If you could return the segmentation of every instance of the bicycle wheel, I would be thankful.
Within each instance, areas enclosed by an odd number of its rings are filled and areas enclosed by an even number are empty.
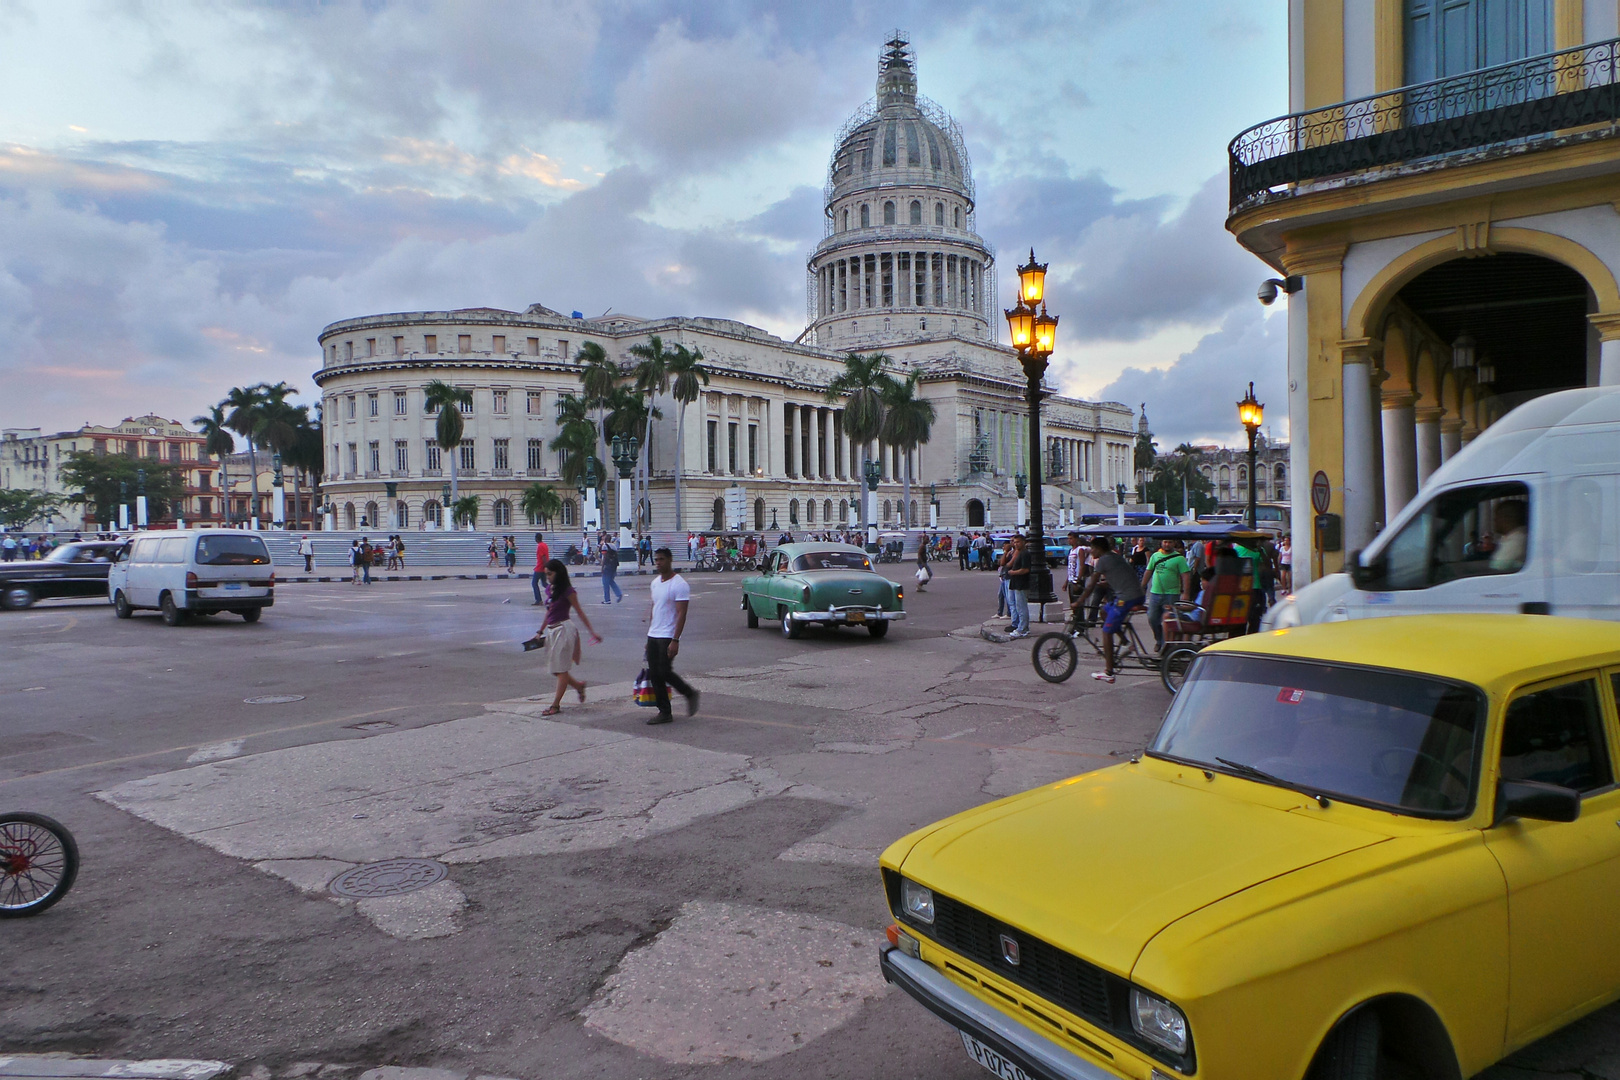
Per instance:
[[[1191,644],[1169,647],[1162,657],[1160,663],[1160,671],[1161,679],[1167,691],[1173,695],[1177,693],[1184,682],[1187,671],[1199,650]]]
[[[1032,660],[1037,673],[1046,681],[1060,684],[1072,675],[1077,665],[1078,655],[1073,641],[1067,633],[1049,632],[1040,636],[1033,645]]]
[[[44,911],[62,898],[72,886],[78,869],[79,857],[75,841],[66,828],[49,817],[25,812],[0,813],[0,918],[28,916]]]

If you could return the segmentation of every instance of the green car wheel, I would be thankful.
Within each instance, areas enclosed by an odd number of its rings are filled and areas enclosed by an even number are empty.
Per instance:
[[[759,625],[759,618],[753,608],[751,601],[745,596],[743,602],[747,628],[752,629],[757,629]]]
[[[788,611],[784,609],[781,613],[781,631],[786,638],[795,640],[800,638],[802,634],[802,629],[799,624],[792,620]]]

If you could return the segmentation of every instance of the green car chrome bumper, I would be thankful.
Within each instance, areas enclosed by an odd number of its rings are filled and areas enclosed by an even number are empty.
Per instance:
[[[788,612],[787,617],[794,622],[817,623],[856,623],[903,620],[907,616],[903,610],[885,611],[879,609],[843,608],[844,609],[795,611]]]

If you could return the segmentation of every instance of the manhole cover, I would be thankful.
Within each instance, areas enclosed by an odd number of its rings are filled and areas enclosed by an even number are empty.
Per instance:
[[[449,869],[443,864],[432,860],[401,858],[378,862],[357,867],[341,874],[329,884],[330,891],[341,896],[359,899],[395,896],[417,891],[444,879]]]
[[[244,703],[255,705],[267,705],[291,703],[304,700],[304,695],[264,695],[244,699]]]

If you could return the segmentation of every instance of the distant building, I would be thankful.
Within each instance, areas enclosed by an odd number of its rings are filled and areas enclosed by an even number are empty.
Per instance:
[[[164,522],[180,516],[189,524],[218,522],[222,503],[215,478],[216,463],[202,454],[203,437],[178,421],[150,414],[126,419],[114,426],[83,425],[80,429],[46,434],[39,428],[11,428],[0,430],[0,487],[33,491],[66,497],[77,493],[65,488],[58,472],[70,453],[83,450],[100,455],[115,454],[181,467],[184,475],[184,494]],[[86,506],[64,502],[50,525],[59,530],[94,530],[99,523],[86,519]]]

